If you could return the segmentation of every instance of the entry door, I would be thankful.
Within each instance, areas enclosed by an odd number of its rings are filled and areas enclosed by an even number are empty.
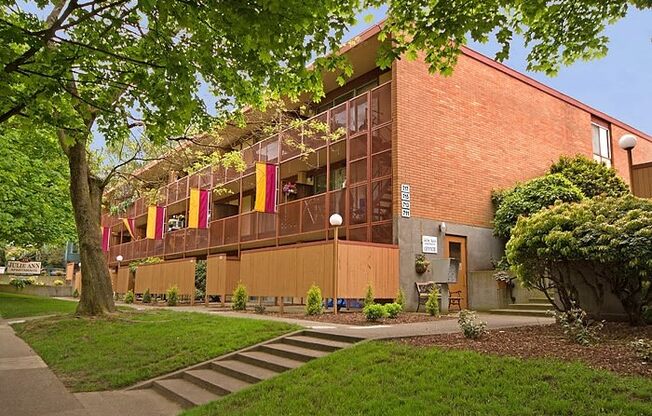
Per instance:
[[[467,273],[466,237],[452,236],[447,235],[445,238],[445,257],[454,258],[458,260],[460,265],[459,268],[457,283],[453,284],[449,284],[449,292],[461,291],[461,308],[464,309],[468,308],[468,296]]]

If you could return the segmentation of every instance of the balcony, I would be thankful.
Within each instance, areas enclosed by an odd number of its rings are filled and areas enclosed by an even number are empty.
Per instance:
[[[243,172],[210,166],[161,188],[158,195],[159,203],[166,205],[168,218],[176,213],[186,214],[189,189],[196,188],[211,190],[228,188],[232,193],[232,204],[226,212],[215,211],[219,198],[213,193],[211,209],[214,218],[207,229],[183,229],[167,232],[162,241],[140,240],[112,246],[109,255],[110,263],[119,253],[126,261],[153,256],[175,257],[233,251],[239,248],[262,247],[300,241],[324,240],[329,237],[328,216],[335,211],[341,213],[344,219],[342,238],[355,241],[385,243],[393,243],[392,225],[391,126],[391,84],[386,83],[310,119],[300,127],[284,130],[241,151],[246,166]],[[252,212],[252,195],[255,191],[255,162],[275,163],[279,166],[279,189],[277,214]],[[296,181],[306,192],[295,195],[296,200],[287,200],[280,190],[285,181]],[[128,210],[129,214],[138,217],[146,214],[148,205],[142,197]],[[317,121],[330,127],[330,132],[340,132],[340,135],[330,135],[325,132],[315,132],[310,126],[310,121]],[[121,223],[105,216],[102,223],[121,228]],[[298,183],[298,174],[306,175],[307,170],[312,175],[309,181]],[[306,148],[311,149],[308,154],[301,152]],[[317,174],[322,178],[318,185]],[[141,218],[139,224],[144,224],[145,219]]]

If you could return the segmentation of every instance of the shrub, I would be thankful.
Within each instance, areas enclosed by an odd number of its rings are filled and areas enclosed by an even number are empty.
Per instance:
[[[603,164],[587,158],[581,154],[574,157],[566,157],[562,156],[559,161],[552,165],[549,171],[552,174],[561,174],[581,190],[584,196],[590,198],[601,196],[617,197],[624,196],[629,193],[629,189],[627,185],[617,174],[616,170]]]
[[[163,259],[162,259],[158,257],[148,257],[148,258],[137,260],[129,263],[129,268],[131,273],[135,273],[138,266],[142,265],[153,264],[157,264],[163,262]]]
[[[573,204],[559,204],[519,220],[506,247],[506,255],[511,268],[523,286],[540,290],[558,299],[557,309],[567,311],[575,307],[581,308],[576,282],[581,282],[585,288],[582,293],[595,299],[595,304],[602,305],[605,291],[611,291],[620,301],[632,324],[643,324],[645,307],[652,302],[652,290],[648,290],[652,280],[652,209],[652,201],[629,195],[621,198],[597,197]]]
[[[175,285],[168,289],[166,293],[167,303],[168,306],[176,306],[178,303],[178,287]]]
[[[569,339],[578,344],[584,346],[588,346],[597,342],[599,338],[599,333],[603,327],[603,323],[601,322],[590,320],[584,310],[575,307],[563,312],[557,311],[551,312],[560,328],[561,327],[563,332]]]
[[[32,284],[32,281],[28,279],[11,278],[9,282],[10,285],[18,289],[22,289]]]
[[[53,286],[62,286],[64,285],[64,281],[59,279],[57,279],[53,281]]]
[[[264,304],[261,303],[259,304],[254,305],[254,312],[257,314],[263,314],[266,312],[266,308]]]
[[[128,304],[130,304],[134,303],[135,296],[132,290],[129,290],[126,294],[124,298],[124,302]]]
[[[364,300],[364,307],[374,304],[374,293],[371,284],[368,284],[367,286],[365,295]]]
[[[499,194],[494,194],[494,201],[499,201],[494,218],[494,235],[509,240],[513,228],[520,216],[528,216],[554,204],[558,201],[565,202],[576,202],[583,199],[582,191],[564,176],[560,174],[551,174],[533,179]]]
[[[313,284],[309,289],[306,296],[306,315],[318,315],[322,313],[323,309],[323,302],[322,295],[321,291],[319,287]]]
[[[403,290],[399,288],[399,289],[396,296],[395,303],[400,305],[403,309],[405,306],[405,294]]]
[[[652,362],[652,341],[644,339],[639,339],[634,341],[630,344],[639,358],[647,362]]]
[[[246,287],[240,282],[235,289],[232,296],[232,310],[246,310],[246,306],[248,298]]]
[[[143,295],[142,299],[142,303],[151,303],[152,299],[151,298],[150,290],[148,289],[147,288]]]
[[[387,312],[386,308],[382,305],[378,304],[369,304],[363,308],[363,313],[368,321],[372,321],[373,322],[378,320],[387,316]]]
[[[198,260],[195,265],[195,288],[202,293],[202,297],[205,292],[206,288],[206,260]]]
[[[458,323],[465,337],[474,340],[478,339],[486,333],[486,322],[481,321],[477,320],[476,312],[464,309],[459,313]]]
[[[393,319],[398,317],[398,316],[403,309],[403,306],[397,303],[391,303],[384,305],[388,317]]]
[[[73,292],[73,295],[71,295],[75,298],[78,298],[80,295],[79,291],[77,290],[79,289],[75,289]]]
[[[429,295],[425,305],[426,312],[432,316],[438,316],[440,312],[439,305],[439,297],[440,293],[437,285],[435,285]]]

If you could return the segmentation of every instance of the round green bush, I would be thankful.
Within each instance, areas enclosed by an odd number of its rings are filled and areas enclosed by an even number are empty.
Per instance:
[[[321,290],[319,287],[313,284],[308,291],[306,297],[306,315],[318,315],[322,313],[323,309],[323,302]]]
[[[383,318],[387,317],[387,311],[384,305],[376,304],[371,304],[363,307],[363,313],[368,321],[376,321]]]
[[[574,157],[566,157],[562,156],[559,161],[552,165],[549,171],[552,174],[561,174],[581,190],[585,197],[590,198],[599,196],[616,197],[624,196],[629,193],[629,188],[622,178],[619,177],[616,170],[603,164],[590,159],[582,155],[578,155]]]
[[[246,310],[246,308],[248,297],[246,289],[244,285],[240,282],[234,290],[232,297],[232,309],[237,311],[240,310]]]
[[[403,309],[403,305],[396,303],[390,303],[384,305],[386,312],[388,317],[393,319],[397,318],[400,313]]]
[[[178,288],[176,285],[169,288],[166,293],[166,297],[168,306],[176,306],[178,303]]]
[[[130,304],[134,303],[134,294],[132,290],[129,290],[126,294],[124,300],[125,303]]]

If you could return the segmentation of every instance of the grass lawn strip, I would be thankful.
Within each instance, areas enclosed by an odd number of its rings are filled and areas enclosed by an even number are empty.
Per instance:
[[[99,318],[55,317],[14,325],[16,333],[28,343],[44,360],[63,382],[68,387],[75,391],[94,391],[120,388],[213,358],[300,328],[294,325],[271,321],[223,317],[198,313],[190,313],[160,310],[145,312],[122,312],[114,316]]]
[[[0,292],[0,316],[5,319],[18,318],[42,315],[61,314],[73,313],[76,309],[78,303],[74,302],[44,297],[18,294],[4,293]]]
[[[489,355],[468,351],[444,351],[437,348],[423,348],[392,342],[367,342],[346,350],[340,351],[225,398],[185,412],[184,416],[227,415],[370,415],[374,414],[393,415],[556,415],[593,416],[602,414],[633,415],[652,414],[652,380],[639,377],[622,377],[610,372],[591,369],[580,363],[566,363],[552,359],[521,359]]]

